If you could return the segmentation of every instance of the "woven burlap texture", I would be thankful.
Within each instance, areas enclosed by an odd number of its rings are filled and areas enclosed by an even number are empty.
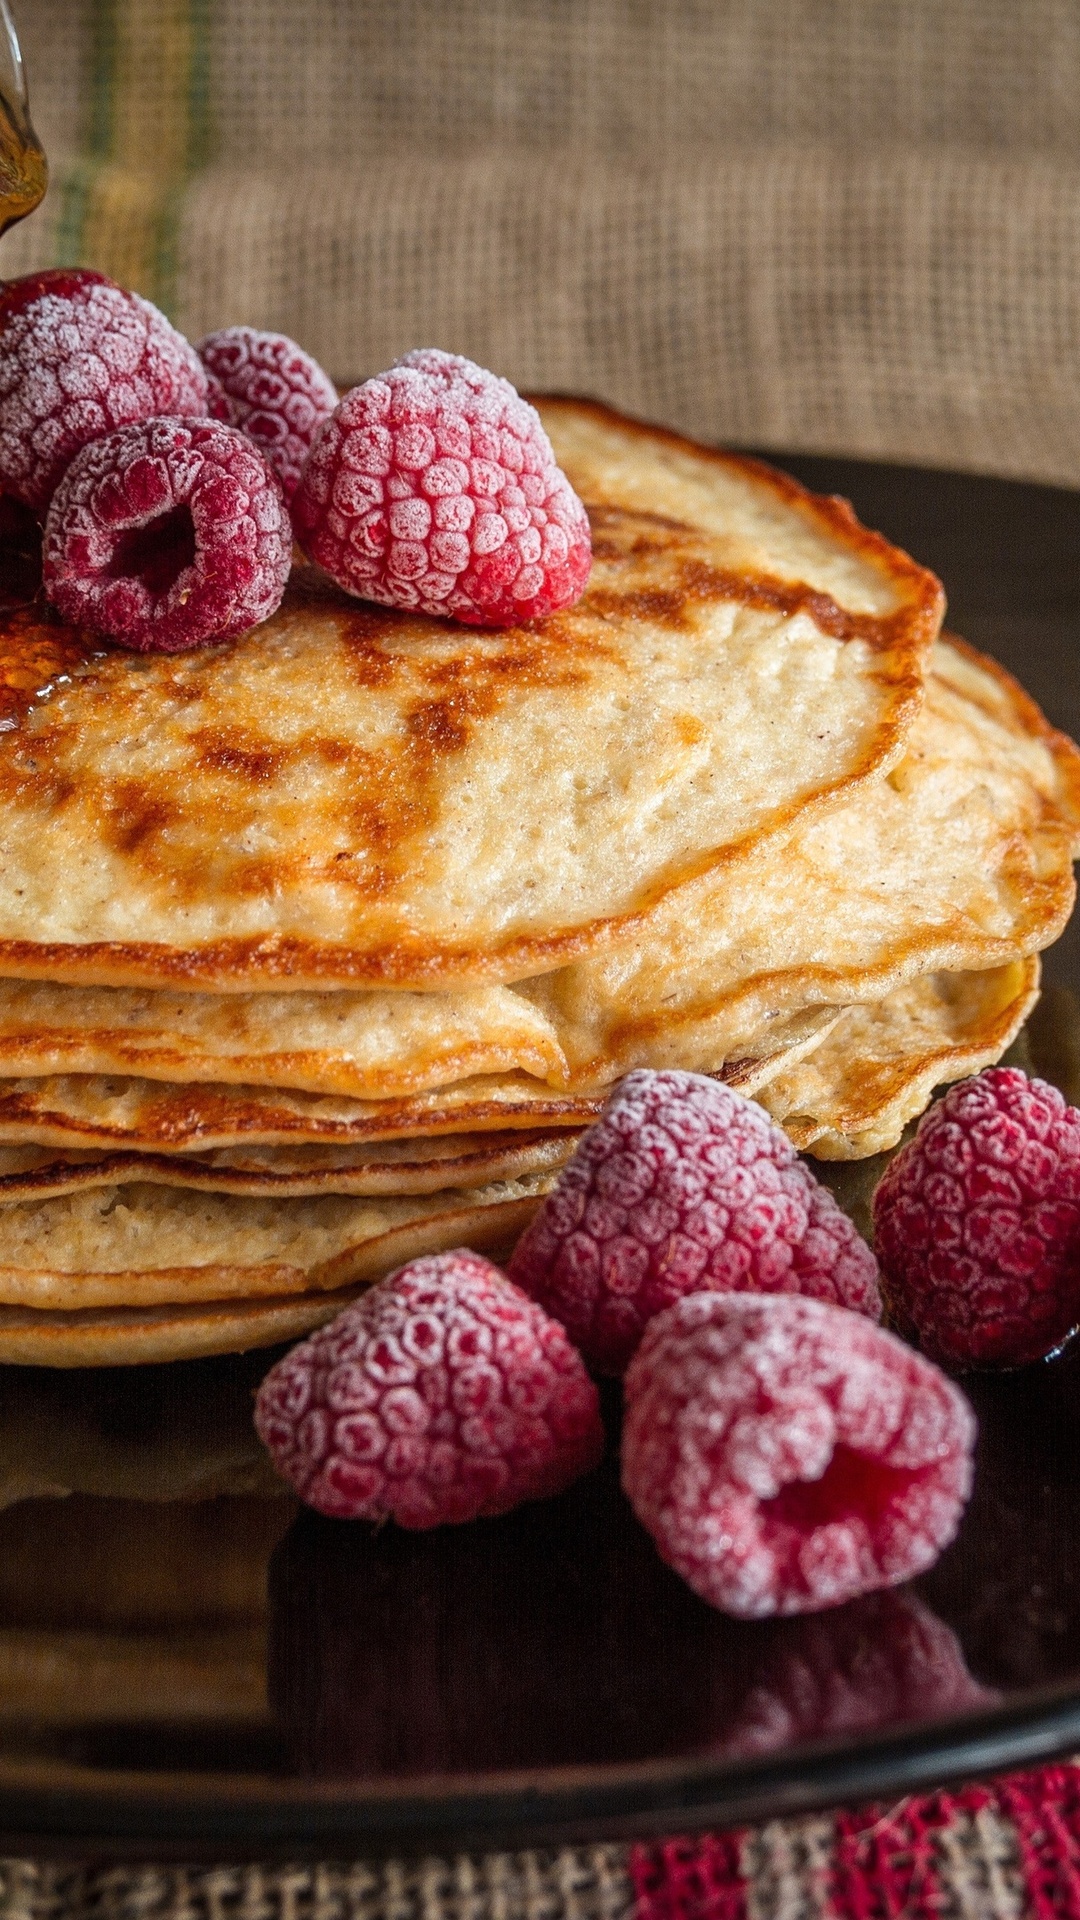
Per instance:
[[[54,186],[43,210],[5,243],[5,272],[55,260],[92,262],[161,300],[190,335],[238,320],[288,330],[346,381],[421,343],[466,351],[527,387],[587,391],[713,440],[907,459],[1080,484],[1080,7],[1064,0],[716,0],[343,0],[17,0],[37,120],[54,161]]]
[[[1001,1794],[971,1789],[966,1796],[906,1801],[879,1813],[773,1821],[718,1842],[686,1840],[635,1850],[601,1847],[373,1864],[273,1867],[79,1867],[23,1861],[0,1861],[0,1920],[635,1920],[737,1920],[845,1920],[857,1913],[892,1920],[951,1914],[957,1920],[1027,1920],[1032,1913],[1055,1912],[1053,1889],[1077,1846],[1068,1817],[1053,1830],[1020,1833],[1007,1785]],[[1050,1905],[1038,1906],[1037,1893],[1048,1875]],[[1047,1810],[1052,1829],[1055,1777],[1049,1783]]]
[[[546,1853],[500,1853],[471,1858],[307,1867],[136,1867],[101,1870],[25,1861],[0,1861],[0,1920],[628,1920],[634,1903],[630,1877],[622,1849],[595,1847]]]

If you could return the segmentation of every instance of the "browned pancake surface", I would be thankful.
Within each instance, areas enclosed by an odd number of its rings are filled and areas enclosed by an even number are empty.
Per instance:
[[[488,634],[352,601],[303,568],[274,619],[240,639],[181,656],[139,656],[97,646],[26,612],[9,617],[0,638],[0,680],[10,725],[0,733],[0,972],[22,977],[239,990],[275,985],[432,985],[525,977],[597,946],[691,875],[789,826],[799,813],[847,789],[896,756],[919,703],[926,655],[941,618],[939,583],[834,502],[816,500],[785,478],[587,407],[555,403],[548,413],[557,452],[591,507],[597,536],[593,578],[577,607],[547,620]]]

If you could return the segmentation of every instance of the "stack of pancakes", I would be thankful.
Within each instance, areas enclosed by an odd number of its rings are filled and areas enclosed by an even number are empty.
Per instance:
[[[504,1255],[618,1076],[640,1065],[703,1070],[755,1095],[800,1146],[826,1158],[860,1157],[890,1145],[937,1085],[999,1058],[1037,996],[1039,951],[1060,933],[1073,902],[1072,858],[1080,832],[1080,757],[1001,670],[940,633],[939,583],[849,512],[752,462],[715,453],[577,401],[541,403],[558,458],[591,511],[596,561],[586,596],[569,612],[517,629],[487,633],[352,601],[300,566],[279,615],[241,640],[182,656],[132,656],[56,626],[36,607],[5,617],[0,663],[0,1360],[66,1365],[129,1362],[266,1345],[313,1329],[370,1281],[414,1255],[461,1243]]]

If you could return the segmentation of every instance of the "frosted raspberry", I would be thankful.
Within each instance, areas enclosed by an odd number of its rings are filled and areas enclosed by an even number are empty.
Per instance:
[[[223,386],[214,374],[206,369],[207,387],[207,412],[209,417],[222,424],[232,425],[232,406]]]
[[[880,1312],[874,1256],[834,1200],[799,1160],[786,1136],[755,1103],[706,1076],[681,1071],[639,1071],[627,1075],[577,1149],[514,1250],[510,1277],[562,1323],[593,1368],[605,1373],[622,1373],[651,1317],[683,1295],[704,1288],[798,1293],[844,1305],[876,1319]]]
[[[211,333],[198,343],[197,352],[214,383],[210,403],[211,413],[251,437],[277,473],[287,500],[292,498],[318,426],[333,413],[338,397],[333,383],[314,359],[284,334],[237,326]]]
[[[960,1390],[928,1360],[864,1317],[814,1299],[696,1292],[653,1319],[627,1372],[622,1458],[623,1488],[663,1557],[704,1600],[739,1618],[810,1612],[907,1579],[929,1567],[954,1535],[971,1488],[975,1417]]]
[[[956,1086],[923,1117],[915,1138],[896,1155],[877,1189],[873,1204],[874,1230],[889,1307],[898,1324],[917,1333],[924,1351],[957,1366],[1017,1365],[1040,1358],[1058,1347],[1080,1320],[1080,1113],[1052,1086],[1017,1069],[994,1068]]]
[[[50,504],[44,538],[44,584],[47,595],[69,623],[102,631],[135,650],[175,652],[238,634],[266,619],[280,604],[291,565],[291,530],[279,483],[264,459],[243,435],[213,422],[163,418],[122,428],[87,446],[73,461]]]
[[[276,1364],[258,1389],[255,1423],[277,1466],[308,1504],[335,1518],[393,1519],[405,1528],[421,1529],[505,1513],[523,1502],[555,1494],[598,1463],[605,1443],[596,1390],[564,1332],[487,1260],[465,1249],[415,1260],[390,1276]]]
[[[206,416],[207,380],[197,354],[156,307],[138,295],[124,291],[102,275],[84,270],[58,269],[31,274],[0,289],[0,487],[43,515],[62,475],[79,449],[125,424],[159,415]]]
[[[484,626],[509,624],[570,606],[583,591],[591,564],[591,537],[586,511],[558,466],[539,417],[510,384],[463,358],[427,348],[412,353],[347,394],[317,435],[292,506],[298,539],[306,552],[349,592],[371,600]]]

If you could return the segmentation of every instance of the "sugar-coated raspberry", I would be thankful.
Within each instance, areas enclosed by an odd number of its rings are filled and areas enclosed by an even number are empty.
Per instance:
[[[638,1070],[625,1078],[580,1144],[514,1250],[510,1277],[562,1323],[593,1368],[606,1373],[622,1373],[651,1317],[683,1295],[704,1288],[798,1293],[844,1305],[876,1319],[880,1313],[874,1256],[835,1201],[798,1159],[787,1137],[756,1104],[711,1078],[687,1072]]]
[[[16,496],[42,516],[69,462],[85,445],[126,424],[159,415],[206,416],[208,383],[197,353],[153,304],[88,270],[56,269],[29,275],[0,289],[0,489]]]
[[[971,1488],[975,1418],[960,1389],[923,1356],[858,1314],[801,1296],[693,1293],[652,1320],[626,1375],[622,1465],[624,1490],[665,1560],[708,1602],[740,1618],[810,1612],[907,1579],[929,1567],[954,1535]]]
[[[287,501],[293,496],[317,428],[333,413],[338,397],[333,383],[316,361],[286,335],[236,325],[210,334],[198,343],[197,352],[215,383],[210,402],[212,414],[247,434],[261,450],[279,476]]]
[[[47,595],[70,624],[97,629],[135,650],[176,652],[242,633],[268,617],[280,604],[291,565],[291,529],[279,482],[258,450],[240,432],[209,421],[162,418],[124,427],[86,446],[70,465],[50,505],[45,527],[43,579]]]
[[[956,1366],[1019,1365],[1051,1353],[1080,1322],[1080,1111],[1068,1105],[1056,1088],[1017,1069],[993,1068],[955,1087],[922,1118],[916,1137],[896,1155],[876,1191],[873,1204],[874,1232],[890,1311],[899,1325],[915,1331],[925,1352]]]
[[[605,1444],[597,1391],[565,1333],[486,1259],[466,1249],[415,1260],[381,1282],[273,1367],[257,1392],[256,1427],[279,1469],[307,1503],[332,1518],[392,1519],[416,1530],[502,1514],[524,1502],[556,1494],[598,1463]]]
[[[538,415],[507,381],[458,356],[427,348],[409,353],[386,372],[349,391],[317,435],[292,506],[300,545],[347,591],[367,599],[484,626],[510,624],[568,607],[584,590],[591,563],[591,535],[586,511],[559,467]]]
[[[220,423],[228,425],[232,425],[232,406],[223,386],[214,374],[206,369],[207,387],[207,410],[209,417]]]

